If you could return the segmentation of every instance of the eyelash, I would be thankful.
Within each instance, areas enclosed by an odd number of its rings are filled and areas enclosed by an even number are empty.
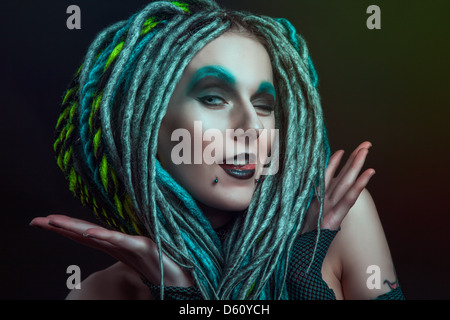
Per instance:
[[[265,115],[267,114],[268,115],[272,114],[272,113],[274,110],[274,106],[268,105],[256,105],[258,106],[253,106],[258,109],[262,109]]]
[[[205,96],[199,97],[198,100],[202,103],[208,106],[219,106],[223,105],[228,104],[224,99],[219,96],[211,95],[207,95]],[[209,99],[213,99],[220,100],[220,103],[213,103],[206,101]]]
[[[206,95],[204,96],[196,98],[202,103],[210,107],[217,107],[225,105],[229,104],[228,103],[227,101],[219,96],[213,95]],[[274,110],[274,106],[268,105],[257,105],[253,108],[262,110],[264,115],[271,115]],[[220,100],[220,103],[216,103],[208,102],[208,99]]]

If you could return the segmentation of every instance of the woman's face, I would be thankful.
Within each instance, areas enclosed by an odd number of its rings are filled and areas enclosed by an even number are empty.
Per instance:
[[[269,56],[263,45],[247,35],[236,32],[227,32],[211,42],[198,52],[188,65],[172,96],[165,116],[162,121],[158,139],[158,156],[162,165],[182,187],[186,189],[196,200],[210,207],[222,210],[233,211],[245,210],[249,205],[265,163],[272,143],[270,134],[262,134],[275,128],[274,108],[276,98],[271,64]]]

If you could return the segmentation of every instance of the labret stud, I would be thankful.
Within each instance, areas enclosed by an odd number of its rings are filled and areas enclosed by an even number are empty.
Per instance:
[[[257,184],[260,183],[260,179],[255,179],[255,183]],[[217,177],[214,181],[215,185],[216,184],[218,183],[218,179]]]

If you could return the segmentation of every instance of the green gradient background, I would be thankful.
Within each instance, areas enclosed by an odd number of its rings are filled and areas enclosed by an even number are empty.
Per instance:
[[[450,8],[448,1],[369,1],[353,0],[227,1],[218,1],[228,8],[245,9],[267,15],[289,19],[306,40],[319,75],[321,93],[332,149],[345,149],[348,153],[365,139],[373,143],[367,165],[377,171],[368,188],[374,197],[389,242],[400,282],[408,299],[450,299],[450,262],[449,149],[449,58],[450,53],[448,12]],[[67,292],[65,267],[78,263],[85,275],[111,264],[109,257],[77,245],[55,235],[31,229],[27,226],[32,217],[52,213],[64,213],[86,218],[93,217],[71,195],[62,176],[57,169],[51,148],[55,121],[62,93],[95,34],[113,22],[124,19],[144,5],[146,1],[86,1],[9,1],[0,3],[0,23],[3,47],[0,53],[4,65],[1,89],[0,127],[2,172],[1,199],[4,205],[0,225],[8,228],[2,233],[0,263],[0,293],[3,298],[61,299]],[[79,5],[82,12],[82,30],[69,31],[65,26],[66,9],[71,4]],[[367,30],[366,25],[366,7],[376,3],[381,9],[381,30]]]

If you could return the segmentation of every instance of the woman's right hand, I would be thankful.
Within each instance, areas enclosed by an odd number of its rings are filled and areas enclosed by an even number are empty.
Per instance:
[[[106,229],[93,223],[77,219],[62,215],[50,215],[46,217],[38,217],[32,220],[31,225],[55,232],[72,240],[90,247],[101,250],[129,266],[143,278],[153,284],[160,285],[159,253],[156,244],[149,237],[128,235],[123,233]],[[164,281],[164,286],[171,286],[188,287],[193,286],[193,282],[189,274],[163,253]]]

